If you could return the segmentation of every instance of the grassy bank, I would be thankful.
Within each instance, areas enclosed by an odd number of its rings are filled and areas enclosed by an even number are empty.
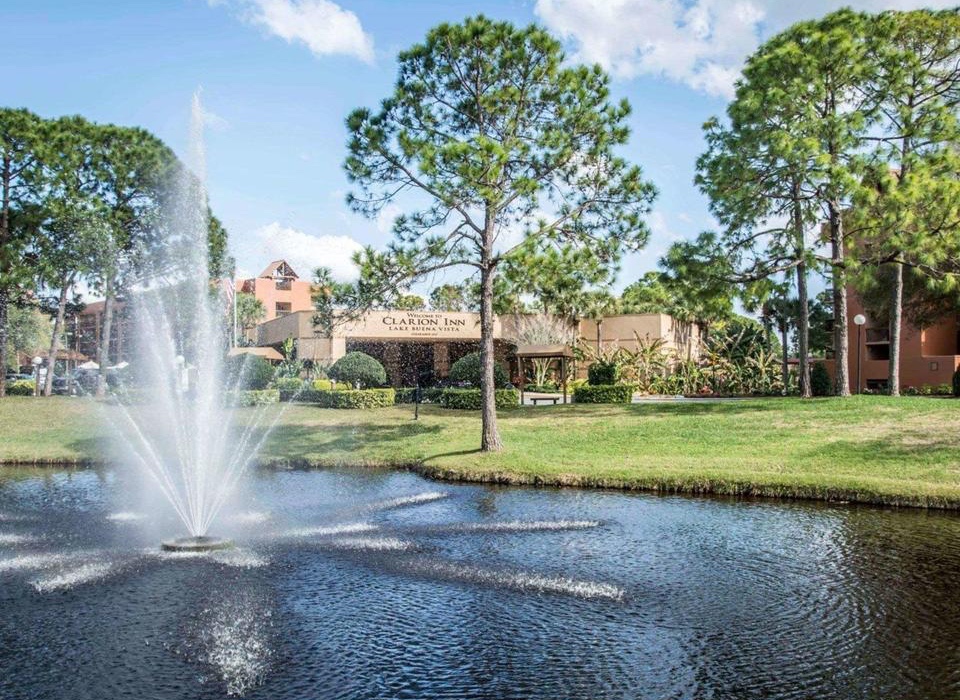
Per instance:
[[[267,464],[303,466],[360,465],[411,467],[432,477],[494,482],[648,489],[671,491],[801,497],[892,504],[960,508],[960,402],[947,399],[860,397],[847,400],[760,399],[721,403],[527,408],[501,412],[501,428],[506,448],[501,454],[479,454],[479,414],[421,407],[421,421],[412,422],[412,407],[359,411],[325,410],[306,405],[288,406],[263,453]],[[100,427],[77,400],[6,399],[0,402],[0,461],[79,461],[99,457]]]

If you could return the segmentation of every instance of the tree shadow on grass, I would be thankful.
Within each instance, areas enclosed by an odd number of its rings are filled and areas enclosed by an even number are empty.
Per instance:
[[[399,458],[400,449],[407,446],[409,440],[417,438],[429,439],[443,431],[443,426],[438,424],[416,423],[412,421],[408,424],[382,424],[368,423],[327,427],[288,425],[277,426],[268,437],[261,454],[265,459],[285,461],[303,460],[305,454],[321,459],[325,453],[356,452],[358,464],[374,459],[385,463],[405,461]],[[395,448],[394,452],[389,451],[391,447]]]
[[[102,464],[112,460],[116,457],[115,443],[109,438],[101,436],[75,439],[65,444],[66,448],[74,452],[78,457],[74,460],[63,460],[63,464],[80,464],[87,465]]]
[[[956,482],[946,481],[943,485],[960,487],[960,446],[955,436],[915,430],[901,430],[894,436],[879,437],[867,440],[844,439],[832,441],[814,446],[808,451],[799,456],[801,462],[809,459],[830,462],[840,465],[849,465],[863,468],[865,475],[895,478],[904,478],[899,475],[886,473],[890,465],[909,468],[912,464],[923,470],[933,469],[950,470],[957,472]],[[876,462],[876,471],[871,470],[871,461]]]
[[[447,457],[461,457],[481,454],[481,450],[478,444],[477,448],[434,453],[435,454],[425,455],[420,461],[425,464],[429,464],[434,461]]]
[[[553,406],[527,406],[498,413],[501,417],[522,420],[569,417],[574,418],[622,418],[626,416],[684,416],[731,415],[766,412],[776,412],[792,407],[780,400],[770,401],[745,399],[735,401],[717,402],[697,401],[670,403],[610,404],[572,404]]]

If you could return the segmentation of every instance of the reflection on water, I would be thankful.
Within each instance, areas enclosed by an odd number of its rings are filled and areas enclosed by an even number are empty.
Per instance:
[[[237,549],[203,555],[160,553],[159,538],[179,534],[174,522],[160,523],[125,504],[120,480],[111,470],[73,472],[0,470],[0,698],[76,697],[81,698],[473,698],[954,698],[960,694],[960,517],[951,514],[841,506],[434,484],[412,475],[371,471],[266,472],[253,477],[244,510],[224,517],[221,529],[240,544]]]

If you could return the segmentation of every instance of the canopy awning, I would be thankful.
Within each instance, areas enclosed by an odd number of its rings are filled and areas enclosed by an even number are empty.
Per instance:
[[[573,358],[574,354],[572,348],[567,345],[559,344],[557,345],[518,345],[515,354],[517,357],[530,358]]]
[[[242,355],[255,355],[263,358],[269,361],[279,362],[284,360],[284,356],[274,348],[268,346],[266,347],[236,347],[229,350],[228,355],[230,357]]]

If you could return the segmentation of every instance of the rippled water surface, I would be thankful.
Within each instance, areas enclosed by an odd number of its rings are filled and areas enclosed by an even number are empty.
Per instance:
[[[180,535],[173,520],[157,522],[149,494],[131,497],[114,471],[40,471],[0,469],[0,698],[297,698],[957,698],[960,694],[960,520],[957,515],[838,506],[436,484],[409,474],[366,471],[268,472],[253,476],[249,494],[216,528],[238,541],[237,549],[202,556],[159,553],[160,538]]]

